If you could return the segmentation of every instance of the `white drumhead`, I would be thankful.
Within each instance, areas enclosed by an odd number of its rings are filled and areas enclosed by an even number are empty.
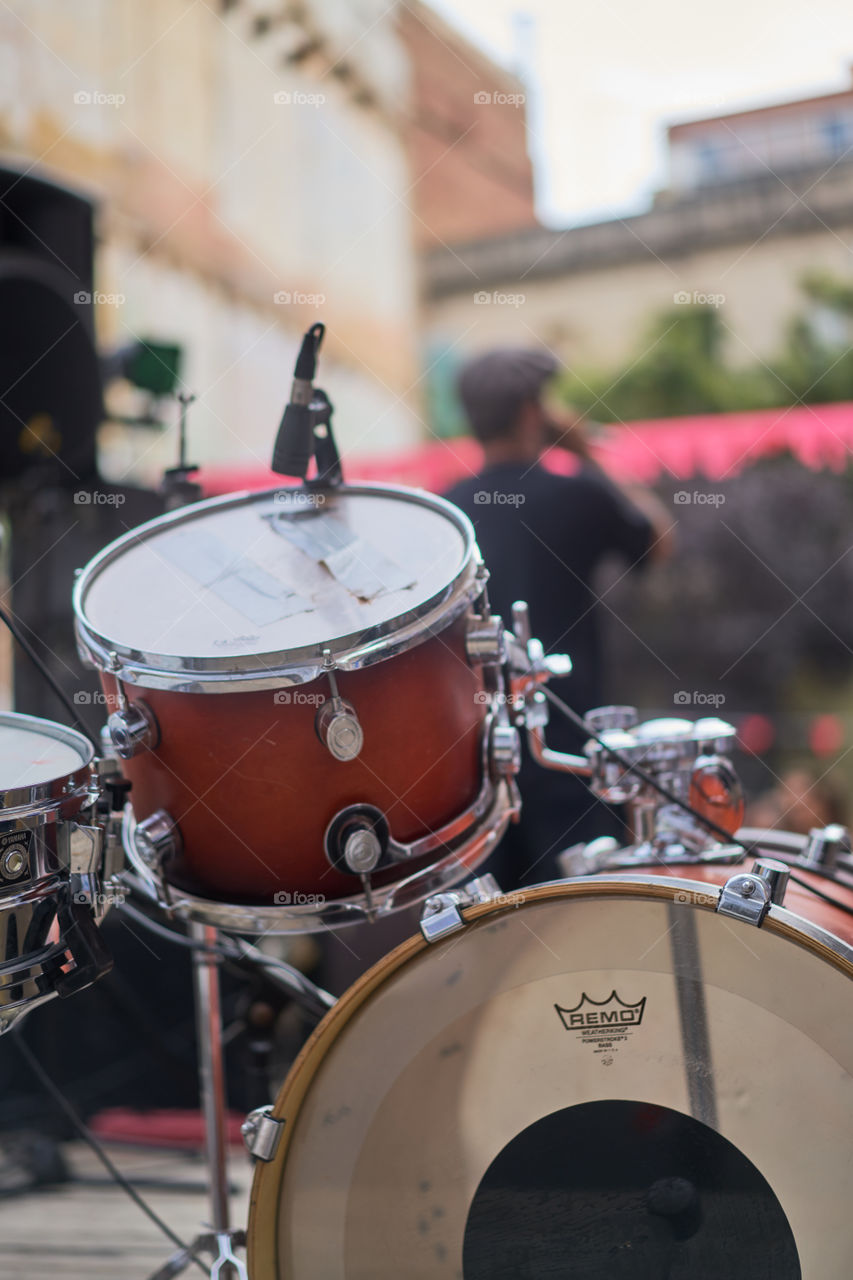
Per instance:
[[[471,554],[464,522],[451,516],[452,509],[426,496],[379,490],[319,494],[316,500],[284,490],[207,503],[153,523],[87,576],[78,604],[83,625],[118,651],[202,659],[276,654],[326,645],[379,628],[431,600],[457,577]]]
[[[10,713],[0,716],[0,792],[10,791],[20,788],[37,786],[64,778],[85,767],[91,757],[91,751],[76,743],[77,735],[49,722]]]
[[[513,911],[483,916],[447,940],[420,952],[390,975],[346,1021],[325,1056],[309,1054],[275,1111],[285,1121],[281,1178],[275,1193],[275,1227],[250,1224],[257,1277],[321,1276],[328,1280],[447,1280],[578,1275],[590,1280],[665,1274],[675,1279],[726,1275],[729,1280],[807,1280],[852,1274],[853,1238],[847,1203],[853,1141],[853,985],[845,972],[780,933],[722,918],[702,906],[704,885],[692,885],[693,901],[666,900],[637,884],[598,897],[593,881],[581,891],[550,890]],[[651,1198],[692,1180],[698,1203],[694,1219],[667,1220],[648,1209]],[[259,1194],[273,1174],[266,1167],[257,1176],[255,1213],[268,1202]],[[662,1165],[655,1154],[662,1133],[672,1138]],[[685,882],[671,882],[663,894],[675,895]]]

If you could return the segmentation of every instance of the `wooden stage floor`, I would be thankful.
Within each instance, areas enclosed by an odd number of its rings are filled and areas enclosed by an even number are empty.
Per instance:
[[[0,1280],[147,1280],[176,1249],[112,1179],[85,1144],[73,1143],[62,1147],[67,1163],[79,1181],[28,1193],[0,1197]],[[189,1243],[208,1220],[208,1204],[204,1188],[205,1166],[200,1156],[109,1144],[108,1151],[120,1171],[185,1243]],[[233,1147],[229,1159],[229,1177],[235,1193],[232,1198],[232,1225],[245,1228],[252,1171],[247,1153]],[[201,1277],[202,1272],[193,1265],[182,1274]],[[159,1180],[174,1182],[174,1187],[154,1186]]]

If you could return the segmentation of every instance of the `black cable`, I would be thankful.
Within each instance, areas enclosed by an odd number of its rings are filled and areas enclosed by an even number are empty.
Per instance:
[[[278,986],[286,986],[290,992],[302,1005],[304,1011],[319,1019],[325,1016],[337,1002],[335,998],[315,984],[297,969],[276,957],[268,956],[246,940],[238,937],[233,940],[238,953],[236,963],[261,969],[268,981],[274,981],[278,973]]]
[[[267,956],[242,939],[223,938],[219,944],[211,947],[206,943],[197,942],[154,920],[145,913],[128,903],[117,904],[117,910],[125,912],[136,922],[149,929],[160,937],[192,951],[200,951],[238,967],[248,965],[269,975],[280,973],[279,984],[286,986],[292,998],[300,1002],[304,1010],[315,1017],[322,1018],[333,1003],[330,997],[297,970],[274,957]]]
[[[206,943],[196,941],[154,920],[145,913],[128,903],[117,904],[116,909],[128,915],[135,921],[165,940],[169,941],[190,951],[200,951],[224,960],[234,959],[234,952],[227,949],[225,945],[210,946]]]
[[[70,1121],[75,1129],[101,1162],[114,1180],[141,1210],[178,1249],[186,1252],[204,1274],[210,1276],[209,1268],[154,1211],[124,1176],[71,1104],[41,1066],[38,1060],[24,1040],[21,1031],[23,1024],[19,1019],[11,1028],[13,1041],[45,1090]]]
[[[636,763],[629,760],[619,751],[611,746],[594,730],[590,727],[586,720],[547,687],[543,686],[542,691],[551,703],[572,723],[597,743],[628,772],[635,775],[670,803],[683,810],[703,825],[726,844],[739,846],[743,852],[738,861],[748,854],[760,852],[754,844],[748,844],[730,833],[675,794],[649,774]]]
[[[65,708],[72,722],[89,741],[97,753],[97,747],[93,736],[80,719],[73,704],[52,674],[44,661],[20,630],[18,624],[9,611],[0,606],[0,618],[23,651],[50,686],[55,695]]]
[[[813,894],[827,903],[849,915],[853,916],[853,908],[819,889],[814,885],[798,876],[791,871],[789,875],[790,880]]]

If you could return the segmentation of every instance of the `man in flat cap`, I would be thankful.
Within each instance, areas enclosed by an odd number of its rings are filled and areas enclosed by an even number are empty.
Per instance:
[[[557,360],[543,349],[508,348],[489,351],[469,361],[461,370],[457,388],[472,431],[483,448],[484,464],[480,474],[457,484],[446,496],[472,519],[489,575],[490,606],[509,626],[513,601],[527,600],[533,633],[549,652],[568,652],[574,664],[571,676],[550,686],[581,714],[603,703],[600,609],[593,580],[602,561],[614,554],[633,567],[669,551],[672,522],[654,495],[644,490],[625,491],[606,477],[590,456],[588,438],[580,421],[547,401],[547,388],[559,368]],[[581,779],[548,771],[534,764],[525,753],[520,780],[523,805],[521,822],[510,830],[490,865],[505,888],[528,886],[560,875],[556,855],[570,845],[604,835],[624,835],[618,817],[592,795]],[[585,739],[553,710],[547,733],[549,746],[576,753]],[[581,459],[576,475],[556,475],[540,465],[542,451],[557,444]]]

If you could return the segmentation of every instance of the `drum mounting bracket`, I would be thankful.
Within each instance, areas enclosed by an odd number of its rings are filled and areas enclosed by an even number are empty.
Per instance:
[[[429,897],[425,901],[420,923],[421,932],[428,943],[434,943],[464,928],[466,922],[461,914],[462,908],[493,900],[501,896],[500,887],[492,874],[486,874],[467,883],[459,889]]]
[[[772,901],[770,884],[760,874],[746,873],[738,873],[727,880],[721,891],[716,910],[720,914],[727,915],[758,927],[762,924]]]

